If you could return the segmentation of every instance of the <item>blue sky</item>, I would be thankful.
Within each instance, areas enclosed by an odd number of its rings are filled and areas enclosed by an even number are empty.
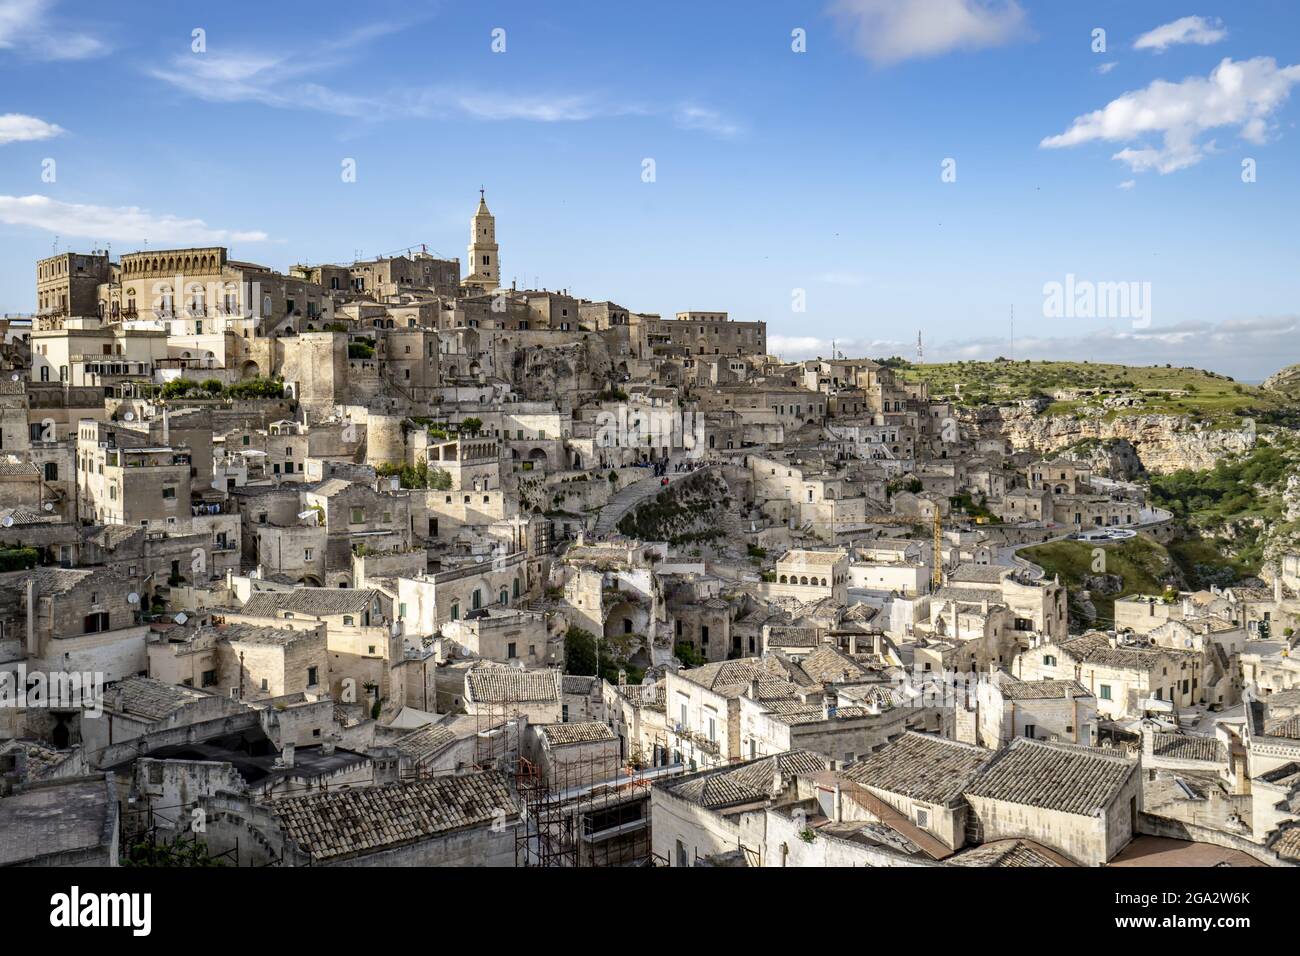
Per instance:
[[[1203,365],[1252,381],[1300,358],[1296,225],[1299,206],[1300,10],[1285,0],[1221,4],[980,0],[832,0],[814,3],[414,3],[114,4],[0,0],[0,313],[34,308],[34,260],[55,249],[139,249],[214,242],[273,268],[392,252],[416,244],[462,259],[480,184],[496,216],[504,278],[617,301],[637,311],[729,310],[735,318],[767,320],[774,350],[790,355],[910,353],[922,328],[929,357],[1061,357]],[[1047,317],[1044,286],[1070,276],[1084,282],[1150,283],[1149,315]],[[806,53],[792,50],[794,29],[806,31]],[[356,182],[343,182],[342,162],[355,160]],[[1094,28],[1105,29],[1106,52],[1094,52]],[[1255,182],[1242,182],[1245,159],[1255,161]],[[204,30],[205,51],[193,52],[193,30]],[[654,182],[643,182],[643,160],[654,160]],[[496,28],[504,30],[505,52],[491,49]],[[955,160],[955,181],[942,181],[946,159]]]

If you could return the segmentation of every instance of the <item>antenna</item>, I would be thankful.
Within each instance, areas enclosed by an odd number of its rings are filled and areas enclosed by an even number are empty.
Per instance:
[[[918,330],[917,337],[917,360],[918,364],[923,364],[924,358],[924,351],[921,330]]]
[[[1011,305],[1010,310],[1010,328],[1009,349],[1008,360],[1014,359],[1014,337],[1015,333],[1014,326],[1014,305]]]

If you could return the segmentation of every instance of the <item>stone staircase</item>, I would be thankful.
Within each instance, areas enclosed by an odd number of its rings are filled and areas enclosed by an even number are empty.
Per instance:
[[[656,496],[670,486],[700,473],[714,466],[710,465],[691,473],[679,473],[671,472],[665,476],[656,477],[649,468],[647,476],[629,484],[617,491],[600,511],[592,528],[592,535],[596,538],[603,538],[616,532],[618,522],[636,506]],[[669,486],[661,485],[662,477],[669,478]]]

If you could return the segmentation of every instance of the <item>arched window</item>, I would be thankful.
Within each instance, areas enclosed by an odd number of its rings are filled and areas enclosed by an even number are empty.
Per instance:
[[[509,593],[507,588],[502,587],[499,594],[500,600],[499,604],[507,605],[509,601]]]

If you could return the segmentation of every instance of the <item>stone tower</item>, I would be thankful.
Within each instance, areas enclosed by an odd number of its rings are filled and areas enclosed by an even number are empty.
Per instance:
[[[484,190],[480,188],[480,201],[471,222],[471,239],[468,248],[469,261],[465,285],[478,287],[485,291],[492,291],[500,286],[500,266],[495,231],[495,220],[485,203]]]

